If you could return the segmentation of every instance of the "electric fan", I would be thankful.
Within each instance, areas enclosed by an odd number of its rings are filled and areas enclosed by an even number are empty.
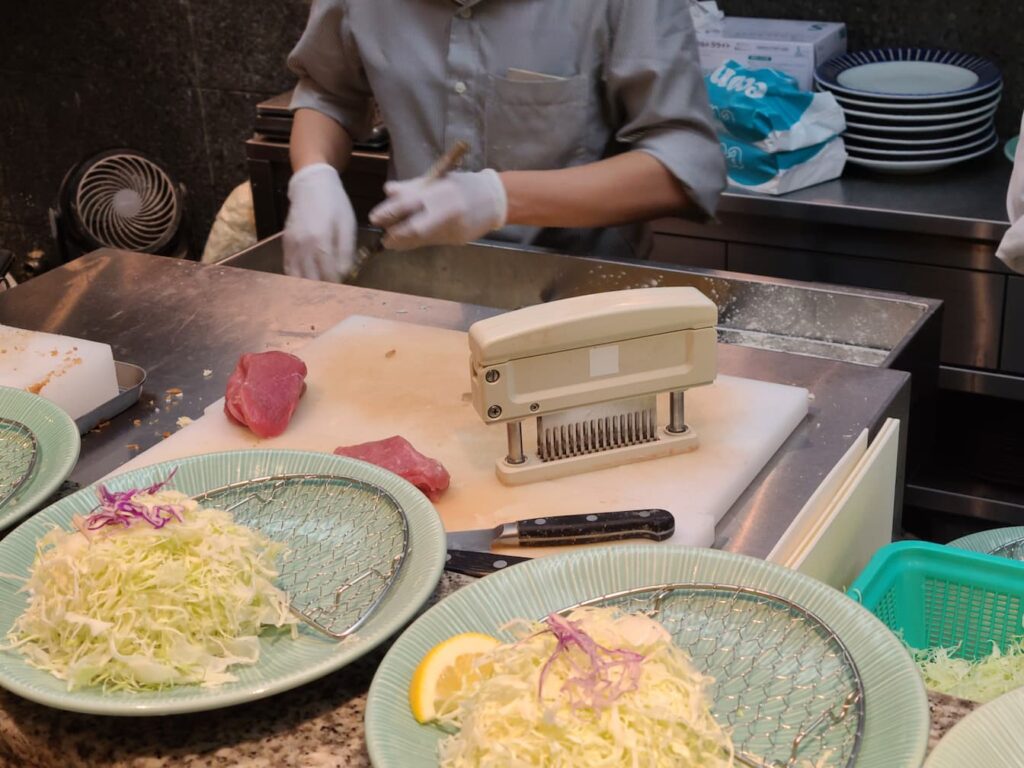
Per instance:
[[[188,256],[188,247],[185,224],[185,187],[174,180],[161,161],[134,150],[120,148],[103,151],[80,162],[66,174],[60,188],[56,210],[50,211],[52,229],[62,260],[66,262],[92,250],[109,247],[177,257]]]

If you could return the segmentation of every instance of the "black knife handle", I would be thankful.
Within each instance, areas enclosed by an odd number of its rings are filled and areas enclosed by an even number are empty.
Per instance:
[[[523,546],[549,546],[586,544],[638,538],[662,541],[672,536],[675,527],[673,514],[663,509],[643,509],[576,515],[562,515],[546,518],[542,517],[518,521],[518,543]]]
[[[445,570],[476,577],[482,577],[498,571],[503,570],[509,566],[526,561],[530,559],[525,557],[454,549],[448,549],[444,566]]]

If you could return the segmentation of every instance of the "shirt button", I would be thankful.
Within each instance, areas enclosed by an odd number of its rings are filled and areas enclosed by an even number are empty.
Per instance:
[[[462,81],[459,81],[454,84],[454,89],[457,94],[461,95],[465,93],[467,89],[466,83]]]
[[[469,19],[472,15],[472,10],[467,7],[461,9],[458,13],[459,16],[464,19]]]

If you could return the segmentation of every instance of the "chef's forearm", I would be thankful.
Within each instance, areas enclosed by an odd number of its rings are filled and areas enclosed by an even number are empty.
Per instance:
[[[290,156],[293,172],[306,166],[318,163],[327,163],[340,170],[344,169],[351,155],[352,143],[350,135],[338,122],[316,110],[303,108],[295,112],[292,128],[290,144]]]
[[[585,165],[550,171],[507,171],[500,174],[508,199],[508,223],[547,227],[600,227],[651,219],[667,215],[678,215],[693,207],[686,190],[674,175],[654,157],[642,151],[632,151]]]

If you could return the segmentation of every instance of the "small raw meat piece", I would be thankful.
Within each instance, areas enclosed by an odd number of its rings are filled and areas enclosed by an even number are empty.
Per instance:
[[[441,463],[418,452],[407,440],[400,436],[393,436],[382,440],[368,442],[356,445],[339,447],[334,450],[335,454],[354,458],[377,465],[399,475],[414,485],[435,502],[442,492],[449,487],[450,475]]]
[[[225,399],[225,411],[229,418],[248,428],[256,435],[264,438],[277,436],[284,432],[305,389],[306,364],[293,354],[277,351],[269,351],[261,353],[243,354],[228,380]]]

